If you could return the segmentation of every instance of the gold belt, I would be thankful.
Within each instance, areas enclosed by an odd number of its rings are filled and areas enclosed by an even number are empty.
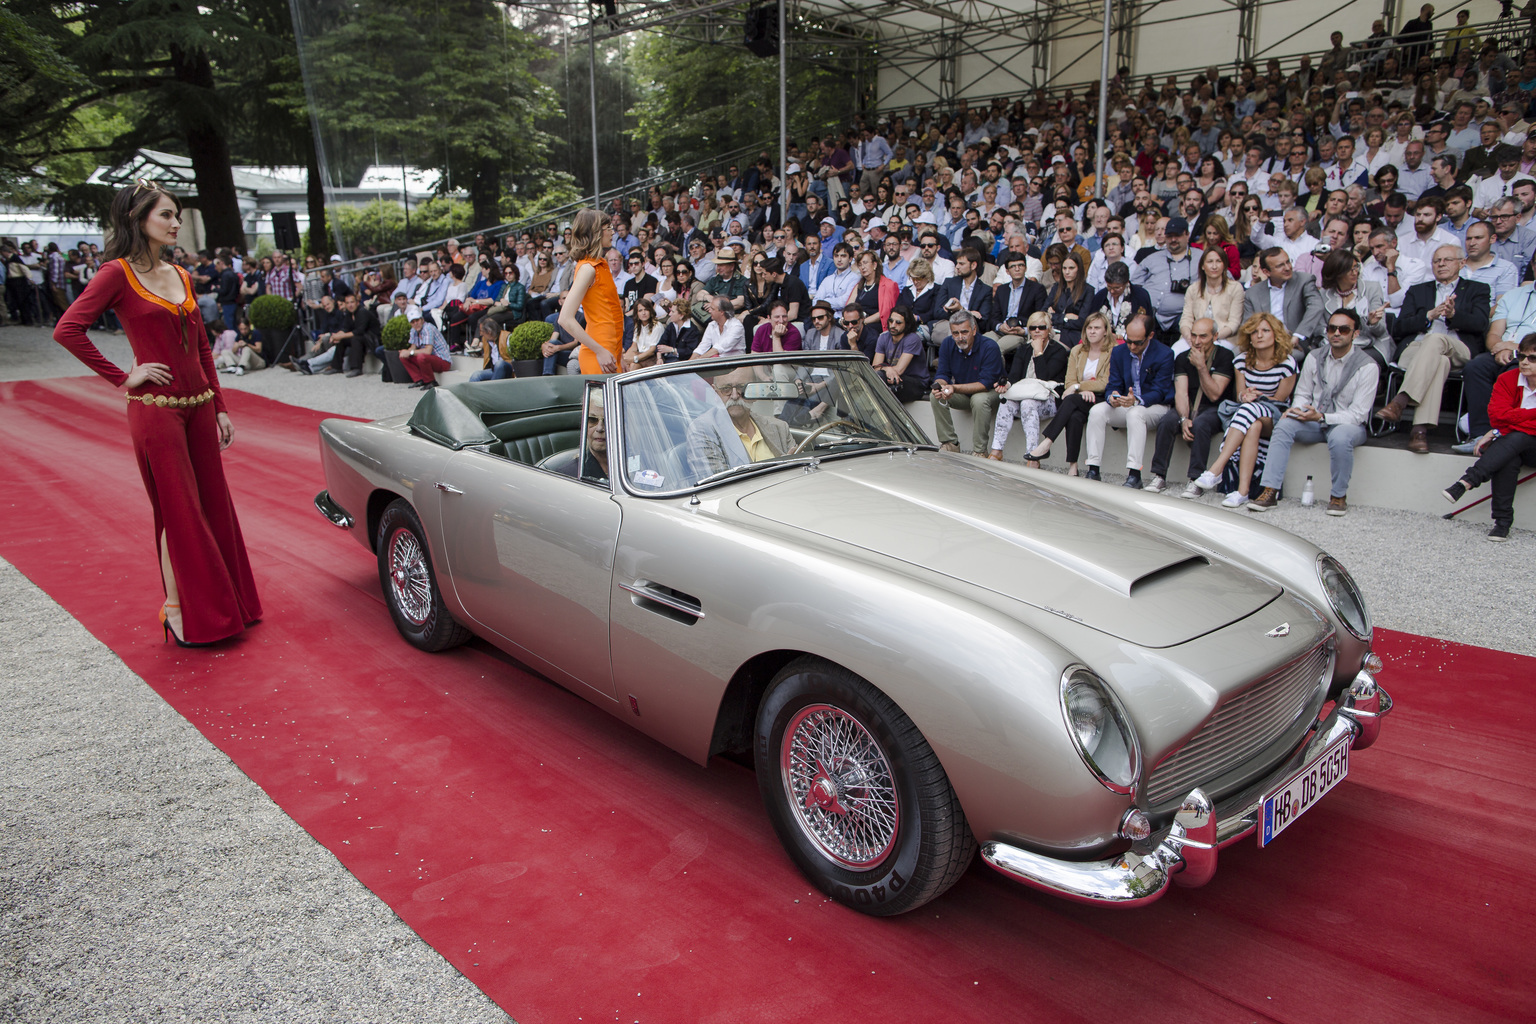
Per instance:
[[[209,389],[200,394],[192,396],[142,395],[126,395],[127,400],[141,402],[147,405],[153,405],[159,407],[188,408],[200,406],[213,399],[214,395],[213,389]]]

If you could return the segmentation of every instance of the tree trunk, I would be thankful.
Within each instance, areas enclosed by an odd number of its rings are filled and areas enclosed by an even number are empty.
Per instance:
[[[499,162],[492,157],[483,157],[478,160],[470,189],[472,209],[473,230],[493,227],[500,223],[499,204],[501,189]]]
[[[307,205],[310,225],[307,237],[307,253],[324,258],[330,245],[325,203],[324,183],[319,167],[314,133],[306,126],[305,134],[306,138],[307,192]]]
[[[184,106],[184,131],[198,192],[197,206],[203,218],[207,248],[238,247],[243,250],[246,244],[238,201],[233,182],[228,143],[218,116],[223,107],[215,92],[212,66],[204,50],[187,51],[172,46],[170,55],[176,81],[198,91],[190,95],[197,97]]]

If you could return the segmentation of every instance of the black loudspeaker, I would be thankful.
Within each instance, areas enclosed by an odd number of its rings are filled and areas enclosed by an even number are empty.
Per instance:
[[[772,57],[778,54],[779,47],[777,5],[761,5],[749,9],[746,16],[744,44],[752,53],[760,57]]]
[[[281,250],[295,250],[301,247],[301,241],[297,225],[296,212],[274,212],[272,216],[274,235],[274,245]]]

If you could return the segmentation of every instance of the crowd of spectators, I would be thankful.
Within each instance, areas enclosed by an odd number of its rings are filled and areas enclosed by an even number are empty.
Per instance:
[[[1496,381],[1515,370],[1520,339],[1536,332],[1536,134],[1536,47],[1512,52],[1466,25],[1439,35],[1428,4],[1393,37],[1378,21],[1369,37],[1351,45],[1336,31],[1329,49],[1284,73],[1278,60],[1137,84],[1123,67],[1110,82],[1102,183],[1096,179],[1097,88],[857,119],[843,132],[790,142],[782,173],[766,152],[751,165],[653,188],[607,209],[614,231],[606,259],[626,309],[624,367],[758,351],[851,348],[865,353],[903,401],[929,400],[943,447],[960,450],[951,409],[971,410],[974,454],[999,458],[1015,422],[1035,465],[1064,433],[1068,471],[1098,478],[1109,428],[1128,433],[1127,486],[1168,489],[1172,446],[1180,436],[1192,446],[1184,497],[1220,488],[1229,507],[1274,508],[1293,444],[1327,443],[1333,467],[1328,512],[1344,515],[1353,447],[1402,421],[1410,451],[1428,452],[1431,432],[1457,429],[1447,386],[1456,377],[1466,411],[1460,451],[1482,451],[1498,440],[1488,412]],[[355,373],[388,318],[410,317],[410,381],[428,388],[458,350],[483,355],[482,377],[511,375],[496,340],[525,319],[551,323],[543,372],[565,372],[576,343],[556,322],[573,275],[568,229],[554,223],[512,237],[481,235],[402,262],[346,272],[287,264],[203,258],[192,268],[209,316],[238,332],[238,308],[256,293],[295,294],[309,311],[308,346],[279,361],[298,371]],[[1155,444],[1150,472],[1142,474],[1146,443]]]

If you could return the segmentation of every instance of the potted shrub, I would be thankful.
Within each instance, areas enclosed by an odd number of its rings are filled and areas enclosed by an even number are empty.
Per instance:
[[[380,337],[381,346],[384,350],[384,360],[389,382],[408,383],[410,378],[400,361],[399,353],[409,345],[410,323],[404,315],[392,316],[383,326]]]
[[[541,347],[554,335],[554,327],[543,321],[530,321],[518,325],[503,343],[502,357],[511,362],[515,377],[535,377],[543,374],[544,358]]]
[[[263,295],[255,298],[247,305],[246,317],[262,342],[262,351],[269,364],[275,363],[279,348],[287,339],[296,322],[295,310],[292,301],[275,295]]]

